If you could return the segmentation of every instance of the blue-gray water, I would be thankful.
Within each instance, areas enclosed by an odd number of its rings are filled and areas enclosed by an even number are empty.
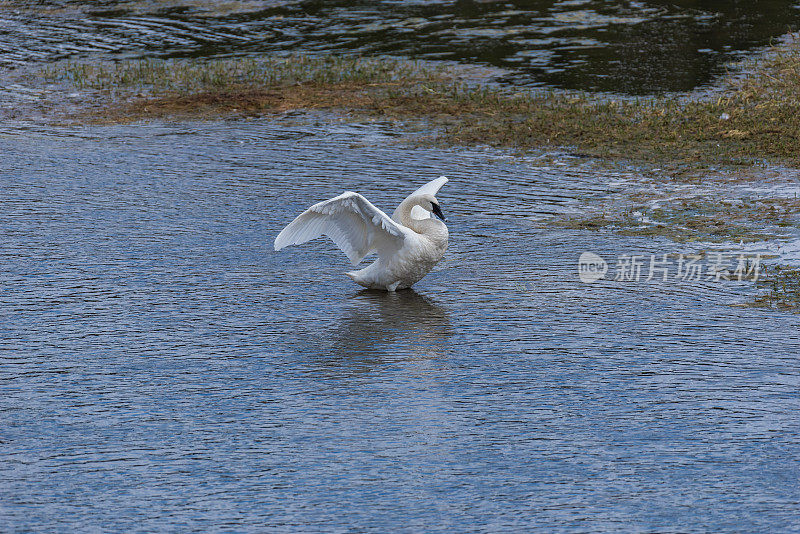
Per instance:
[[[585,164],[540,164],[480,151],[413,149],[396,143],[389,126],[337,126],[261,121],[63,129],[5,128],[0,140],[0,529],[4,532],[138,531],[359,532],[798,532],[800,523],[799,316],[732,306],[752,294],[752,283],[578,282],[577,256],[587,250],[609,257],[624,253],[681,252],[680,246],[663,241],[538,227],[530,217],[561,210],[577,197],[601,193],[615,177]],[[451,246],[446,262],[411,291],[391,295],[361,291],[340,273],[350,267],[344,255],[323,239],[275,253],[270,246],[278,230],[311,203],[353,188],[387,211],[418,185],[442,173],[452,179],[438,196],[449,219]]]

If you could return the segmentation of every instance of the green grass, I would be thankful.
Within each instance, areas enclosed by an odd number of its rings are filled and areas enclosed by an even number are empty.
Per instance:
[[[442,69],[426,67],[419,62],[328,55],[321,57],[294,55],[283,57],[250,58],[211,60],[164,60],[150,59],[112,63],[67,62],[43,68],[40,75],[46,80],[64,82],[79,89],[114,90],[147,90],[157,94],[171,93],[188,94],[195,92],[246,87],[276,87],[300,84],[330,85],[351,83],[360,84],[381,84],[434,79]]]

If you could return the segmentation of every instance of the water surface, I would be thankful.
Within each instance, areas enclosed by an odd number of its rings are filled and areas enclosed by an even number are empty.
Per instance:
[[[576,261],[582,250],[600,254],[681,252],[682,246],[665,241],[556,229],[531,224],[536,216],[561,211],[630,177],[630,171],[607,172],[567,158],[518,160],[488,151],[413,149],[395,143],[391,127],[294,123],[287,120],[57,129],[5,129],[0,139],[0,468],[0,523],[5,531],[144,531],[167,530],[433,532],[795,531],[800,523],[799,316],[732,306],[754,293],[751,283],[578,282]],[[450,222],[451,244],[445,263],[411,290],[392,295],[362,291],[341,273],[350,267],[344,255],[324,239],[275,253],[270,244],[280,228],[311,203],[353,188],[388,210],[418,185],[442,173],[452,178],[439,196]]]

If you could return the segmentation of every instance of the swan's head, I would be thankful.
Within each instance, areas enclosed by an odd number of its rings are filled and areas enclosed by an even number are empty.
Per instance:
[[[438,201],[434,196],[429,194],[425,194],[420,196],[417,204],[424,209],[432,213],[441,220],[446,222],[446,219],[441,209]]]

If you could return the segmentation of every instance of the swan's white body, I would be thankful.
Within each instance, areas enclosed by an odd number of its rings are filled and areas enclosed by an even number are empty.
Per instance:
[[[393,291],[410,287],[426,275],[442,259],[448,243],[448,231],[445,223],[432,217],[431,210],[442,216],[435,195],[448,180],[442,176],[419,188],[405,199],[394,211],[391,218],[358,193],[346,192],[336,197],[313,205],[282,230],[275,240],[274,247],[276,251],[293,244],[301,244],[322,235],[329,236],[356,266],[370,252],[377,252],[377,260],[363,269],[344,273],[358,284],[367,288]]]

